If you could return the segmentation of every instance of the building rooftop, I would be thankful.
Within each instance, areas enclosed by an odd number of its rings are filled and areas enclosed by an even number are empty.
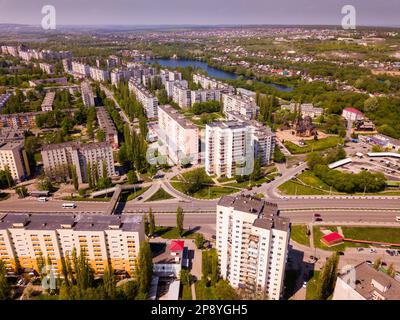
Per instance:
[[[83,144],[77,141],[71,141],[67,142],[62,143],[45,145],[42,149],[42,151],[47,151],[60,149],[67,148],[79,149],[84,151],[84,150],[100,148],[106,148],[111,147],[109,143],[110,142],[99,142]]]
[[[196,125],[195,125],[190,121],[186,119],[186,118],[170,105],[160,105],[157,107],[166,113],[182,127],[185,129],[198,129]]]

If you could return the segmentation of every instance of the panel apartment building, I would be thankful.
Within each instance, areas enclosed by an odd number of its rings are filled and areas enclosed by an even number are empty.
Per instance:
[[[238,174],[249,175],[253,170],[253,165],[255,160],[259,158],[262,165],[268,165],[272,161],[275,148],[275,135],[270,128],[263,125],[255,120],[247,121],[237,119],[224,122],[216,122],[206,125],[205,138],[205,166],[206,172],[210,175],[224,176],[230,178]],[[237,171],[238,165],[243,162],[244,168]]]
[[[115,172],[113,155],[113,151],[109,142],[103,142],[83,144],[77,142],[65,142],[65,143],[46,145],[41,152],[43,162],[44,170],[49,176],[59,176],[64,173],[65,177],[68,173],[68,169],[71,165],[75,165],[79,183],[88,182],[87,167],[89,164],[92,168],[97,165],[98,173],[100,177],[103,176],[103,162],[105,163],[108,177],[115,176]]]
[[[199,131],[197,126],[196,126],[188,120],[170,105],[160,105],[158,108],[158,117],[159,129],[158,136],[160,140],[166,148],[166,153],[173,163],[178,164],[182,164],[187,161],[193,164],[197,164],[199,160]]]
[[[113,149],[117,149],[119,144],[118,137],[118,132],[115,126],[113,121],[110,116],[107,110],[103,107],[96,108],[97,121],[99,126],[104,132],[106,137],[106,141],[110,143],[112,145]]]
[[[222,100],[223,110],[226,115],[231,112],[236,113],[242,116],[245,120],[249,120],[256,119],[258,115],[259,111],[259,107],[256,105],[255,100],[247,96],[236,95],[228,93],[222,93]]]
[[[101,275],[109,264],[117,271],[124,271],[131,275],[135,268],[135,260],[139,252],[140,242],[145,241],[143,218],[138,216],[104,216],[94,215],[86,216],[58,214],[18,214],[11,213],[0,215],[0,257],[5,263],[8,273],[15,273],[17,264],[25,272],[32,270],[40,272],[38,265],[38,258],[42,256],[46,264],[51,260],[51,269],[57,275],[62,275],[62,259],[70,258],[74,247],[78,256],[82,252],[86,253],[87,258],[95,273]]]
[[[180,81],[175,81],[172,88],[172,98],[174,102],[178,104],[180,108],[185,109],[186,109],[191,107],[191,91],[185,84]]]
[[[144,109],[147,118],[155,118],[157,117],[158,109],[157,110],[158,103],[158,99],[152,94],[145,87],[141,85],[140,80],[139,80],[135,78],[131,78],[128,84],[130,92],[131,91],[134,93],[137,99],[142,105]]]
[[[30,171],[29,162],[26,153],[24,149],[24,143],[23,138],[22,140],[6,141],[0,141],[0,170],[4,170],[8,168],[14,181],[19,182],[23,180],[30,175]]]
[[[90,107],[95,105],[94,93],[93,92],[91,85],[88,81],[83,81],[81,84],[81,90],[82,100],[84,104],[85,107]]]
[[[288,218],[280,217],[277,205],[247,196],[223,196],[217,204],[216,243],[220,266],[221,275],[235,288],[240,288],[250,293],[266,294],[268,299],[279,300],[283,292],[283,286],[290,234],[290,223]]]
[[[50,92],[52,91],[48,92],[47,92],[43,101],[41,105],[41,108],[43,112],[52,111],[53,109],[53,105],[55,97],[55,92]]]

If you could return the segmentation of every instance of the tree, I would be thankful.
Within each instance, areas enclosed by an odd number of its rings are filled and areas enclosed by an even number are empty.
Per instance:
[[[275,148],[273,158],[274,162],[278,163],[282,163],[286,162],[286,158],[285,156],[278,146],[275,146]]]
[[[19,198],[26,198],[24,197],[28,196],[28,191],[26,187],[24,186],[20,187],[17,187],[15,190],[18,195]]]
[[[259,180],[262,176],[261,163],[261,158],[259,157],[255,160],[254,165],[254,166],[252,174],[250,176],[251,180],[255,181]]]
[[[203,251],[202,254],[202,278],[205,280],[207,280],[210,272],[210,265],[209,252],[207,251]]]
[[[4,300],[11,299],[12,292],[10,284],[9,284],[6,276],[7,274],[6,266],[4,262],[0,259],[0,300]]]
[[[11,172],[8,166],[9,165],[6,165],[4,171],[5,171],[5,175],[7,180],[7,183],[9,188],[13,187],[15,183],[13,178],[11,174]]]
[[[388,268],[387,270],[387,274],[391,277],[394,278],[396,274],[395,267],[394,269],[394,265],[395,264],[391,263]]]
[[[233,287],[225,280],[221,279],[216,283],[215,288],[215,295],[218,301],[219,300],[238,300],[238,295]]]
[[[216,285],[219,279],[219,274],[218,257],[217,252],[215,249],[211,249],[209,253],[210,254],[211,262],[211,272],[210,276],[211,280],[211,285]]]
[[[383,260],[379,257],[374,261],[373,268],[377,270],[380,268],[382,261]]]
[[[149,211],[148,218],[149,227],[148,225],[149,231],[149,236],[153,236],[155,232],[155,218],[153,212],[152,214],[152,210],[150,207]]]
[[[105,268],[103,278],[103,286],[105,299],[113,300],[116,299],[117,294],[116,291],[116,285],[113,267],[109,265]]]
[[[325,264],[320,273],[319,279],[317,287],[317,292],[316,294],[317,300],[326,300],[333,292],[335,286],[337,275],[337,269],[339,261],[339,257],[338,253],[334,253],[330,258],[328,258]]]
[[[71,170],[73,184],[75,191],[78,191],[79,187],[78,177],[77,175],[76,166],[74,165],[72,165]]]
[[[147,297],[151,282],[153,269],[152,259],[152,255],[150,245],[147,241],[143,241],[140,245],[139,256],[137,257],[135,269],[135,279],[138,284],[138,293],[139,297]]]
[[[89,188],[92,189],[94,188],[94,185],[92,175],[92,171],[90,163],[88,162],[86,166],[86,178],[89,185]]]
[[[138,179],[135,171],[134,170],[130,170],[127,174],[128,184],[134,184],[138,183]]]
[[[200,233],[196,233],[195,240],[195,244],[198,249],[202,249],[204,247],[205,241],[204,236]]]
[[[38,189],[44,191],[48,191],[52,192],[54,189],[54,187],[52,183],[49,178],[45,178],[43,179],[38,181]]]
[[[183,285],[191,285],[192,281],[193,281],[193,277],[187,269],[183,269],[180,271],[180,275],[179,277]]]
[[[183,236],[184,228],[183,230],[184,218],[183,209],[180,207],[177,208],[176,219],[176,224],[179,236]]]
[[[149,236],[149,223],[147,215],[144,215],[143,221],[144,225],[144,231],[147,236]]]
[[[96,133],[96,140],[99,142],[104,142],[106,138],[105,132],[101,129],[98,129]]]

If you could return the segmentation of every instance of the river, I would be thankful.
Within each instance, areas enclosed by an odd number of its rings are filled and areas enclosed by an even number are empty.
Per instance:
[[[211,77],[220,79],[224,80],[225,79],[234,79],[239,78],[237,74],[221,70],[210,66],[205,62],[200,61],[196,60],[190,60],[168,59],[150,59],[145,62],[150,64],[157,63],[164,67],[169,67],[173,68],[180,67],[185,67],[190,66],[196,68],[200,68],[204,70]],[[270,83],[259,81],[260,80],[250,79],[252,80],[261,82],[270,86],[280,91],[285,92],[289,92],[293,91],[293,88],[282,85],[275,83]]]

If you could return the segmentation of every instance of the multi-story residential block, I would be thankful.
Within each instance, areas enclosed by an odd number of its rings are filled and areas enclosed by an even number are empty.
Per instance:
[[[89,176],[87,170],[90,166],[91,170],[96,167],[99,177],[104,176],[103,169],[104,164],[107,171],[107,176],[110,177],[115,176],[115,172],[113,154],[112,148],[109,142],[105,142],[82,144],[78,142],[64,142],[66,143],[54,144],[44,146],[41,152],[44,169],[47,175],[56,177],[59,176],[69,176],[69,167],[75,166],[76,171],[79,183],[87,182]]]
[[[0,110],[3,109],[7,102],[11,97],[13,95],[9,94],[0,94]]]
[[[89,77],[90,75],[90,66],[76,61],[72,61],[71,65],[72,67],[72,72],[76,75],[82,77]]]
[[[39,63],[39,68],[44,72],[50,75],[53,74],[54,74],[54,66],[52,64],[46,63]]]
[[[197,90],[191,91],[191,103],[192,107],[195,103],[200,103],[210,101],[220,101],[221,95],[221,91],[217,89],[208,90],[204,89],[202,90]]]
[[[135,94],[136,98],[142,105],[144,109],[147,118],[155,118],[157,117],[157,113],[158,99],[152,94],[143,86],[141,84],[138,79],[134,78],[130,78],[128,86],[129,86],[129,90],[133,92]]]
[[[59,77],[61,78],[49,78],[45,79],[29,80],[29,84],[31,87],[35,87],[39,85],[53,84],[62,85],[67,85],[68,83],[68,82],[67,78],[63,77]]]
[[[179,105],[179,107],[185,109],[190,107],[191,105],[191,90],[184,86],[179,82],[174,82],[172,90],[172,97],[173,101]]]
[[[112,145],[113,149],[117,149],[118,147],[118,133],[113,121],[110,116],[106,109],[103,107],[97,107],[96,110],[97,119],[99,126],[104,132],[106,137],[106,141],[107,141]]]
[[[108,81],[110,78],[110,74],[107,70],[99,69],[101,68],[90,67],[89,74],[90,72],[90,77],[95,81],[104,82]]]
[[[376,270],[366,262],[363,262],[355,266],[345,266],[339,273],[337,279],[333,296],[333,300],[399,300],[400,296],[400,282],[394,279],[387,274],[379,270]]]
[[[54,92],[48,91],[50,92],[47,92],[43,101],[41,105],[41,108],[43,112],[52,111],[53,109],[53,104],[55,97],[55,92]]]
[[[163,83],[165,87],[168,97],[173,97],[173,88],[175,84],[179,85],[184,88],[188,88],[188,82],[185,80],[170,81],[168,80]]]
[[[70,58],[66,58],[62,60],[62,61],[64,72],[68,73],[72,71],[72,60]]]
[[[63,260],[72,260],[72,254],[75,249],[76,255],[85,254],[96,275],[102,275],[108,266],[120,272],[125,272],[132,275],[135,269],[135,261],[138,255],[141,242],[145,240],[143,218],[138,216],[104,216],[94,215],[86,216],[58,214],[10,214],[0,214],[0,259],[4,261],[9,274],[15,273],[17,266],[23,271],[34,270],[38,273],[42,272],[38,261],[42,258],[46,266],[51,269],[56,276],[62,276]]]
[[[249,96],[244,96],[236,95],[228,93],[222,93],[222,99],[223,109],[224,113],[234,112],[239,114],[246,120],[256,119],[259,112],[259,108],[256,104],[254,99],[247,97]]]
[[[158,135],[159,140],[163,143],[166,148],[166,153],[173,163],[178,164],[184,164],[188,163],[197,164],[199,160],[199,129],[170,105],[160,105],[158,108],[159,130]]]
[[[0,144],[0,170],[4,170],[8,168],[14,181],[19,182],[23,180],[30,175],[30,171],[28,159],[26,153],[24,149],[24,140],[15,140],[13,141],[2,141]]]
[[[82,100],[84,104],[85,107],[90,107],[95,105],[94,93],[93,92],[91,85],[88,81],[83,81],[81,84],[81,92]]]
[[[107,60],[106,58],[106,62],[107,68],[112,68],[116,67],[116,66],[121,64],[121,60],[118,56],[112,55],[111,54]]]
[[[226,122],[216,122],[206,125],[205,140],[205,170],[210,175],[224,176],[230,178],[236,175],[245,174],[241,172],[236,172],[241,170],[240,167],[244,166],[247,160],[253,160],[253,147],[251,143],[251,133],[248,125],[235,121],[230,121]],[[253,171],[250,169],[247,175]]]
[[[224,91],[227,93],[232,93],[234,92],[234,88],[225,83],[209,77],[201,74],[194,74],[193,77],[193,82],[199,85],[204,89],[208,89],[212,90],[219,89]]]
[[[300,113],[303,118],[304,118],[308,116],[312,118],[320,117],[323,113],[323,108],[314,107],[313,104],[298,104],[292,103],[288,105],[283,105],[282,104],[281,109],[285,110],[289,110],[291,113],[296,112]]]
[[[259,199],[246,196],[223,196],[217,204],[216,227],[216,244],[222,277],[228,281],[233,287],[242,289],[249,293],[255,293],[265,295],[270,299],[279,300],[283,292],[283,287],[290,235],[290,222],[288,218],[280,217],[277,205]]]
[[[29,112],[27,113],[20,113],[16,114],[0,115],[0,128],[25,129],[31,129],[36,127],[36,116],[41,113],[37,112]]]
[[[365,118],[363,113],[357,109],[353,108],[345,108],[344,110],[343,108],[342,117],[344,118],[348,121],[353,121],[364,120],[364,118]]]
[[[275,134],[270,127],[266,126],[255,120],[252,120],[244,122],[248,124],[251,135],[251,139],[254,151],[254,159],[260,159],[262,165],[266,165],[270,164],[273,159],[275,148]]]

